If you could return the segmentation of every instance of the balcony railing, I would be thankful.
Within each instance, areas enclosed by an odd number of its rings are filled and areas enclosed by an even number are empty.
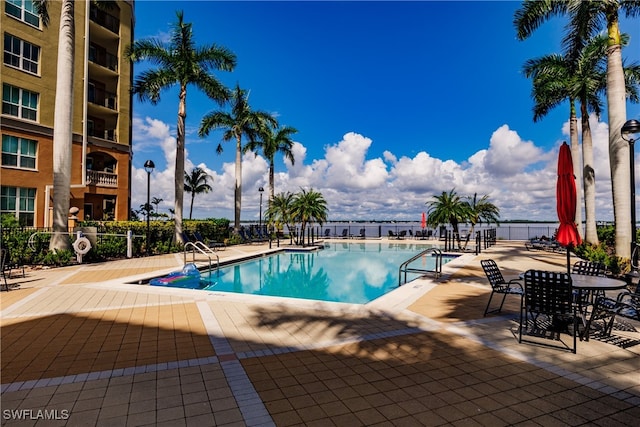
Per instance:
[[[92,5],[90,7],[90,20],[106,28],[115,34],[119,34],[119,27],[120,23],[119,19],[99,9],[96,6]]]
[[[118,57],[105,51],[103,51],[98,49],[92,48],[89,51],[89,60],[94,63],[101,66],[109,69],[115,72],[119,71],[118,70]]]
[[[117,174],[113,173],[101,171],[87,170],[87,185],[95,185],[109,187],[117,187]]]
[[[103,130],[101,131],[89,128],[87,132],[88,136],[94,137],[107,140],[110,141],[117,142],[116,139],[116,134],[115,129],[109,129]]]
[[[88,101],[95,104],[100,105],[113,110],[117,110],[117,94],[110,92],[95,87],[89,90]]]

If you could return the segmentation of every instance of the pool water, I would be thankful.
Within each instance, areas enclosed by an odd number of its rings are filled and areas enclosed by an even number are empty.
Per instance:
[[[259,258],[215,270],[210,273],[206,271],[201,272],[201,286],[203,290],[284,297],[362,304],[369,302],[398,287],[398,270],[401,264],[431,246],[408,243],[345,243],[325,243],[325,249],[311,252],[285,252]],[[435,257],[428,254],[411,263],[411,267],[432,270],[435,265]],[[407,281],[415,279],[419,274],[408,273]],[[444,256],[443,264],[453,258]]]

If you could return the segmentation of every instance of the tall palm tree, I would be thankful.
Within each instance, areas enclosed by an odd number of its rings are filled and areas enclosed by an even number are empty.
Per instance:
[[[575,94],[571,93],[574,65],[569,58],[556,54],[552,54],[526,61],[523,67],[524,76],[533,79],[532,96],[534,100],[533,113],[534,122],[541,120],[551,110],[568,99],[569,105],[570,138],[572,150],[572,157],[575,171],[579,171],[579,149],[575,100]],[[578,224],[582,223],[581,209],[577,209],[575,219]],[[580,180],[576,180],[577,194],[581,194]],[[580,234],[582,235],[580,226]]]
[[[159,205],[163,200],[162,198],[154,197],[151,199],[151,203],[157,207],[155,208],[156,214],[159,214]]]
[[[289,126],[281,126],[272,127],[268,126],[261,130],[259,136],[260,139],[249,143],[245,146],[244,150],[256,151],[257,149],[261,149],[265,157],[269,162],[269,204],[274,195],[274,158],[277,153],[281,153],[286,158],[290,160],[292,164],[295,164],[295,159],[292,151],[293,143],[291,135],[297,133],[297,129]]]
[[[272,197],[268,206],[265,212],[265,221],[271,226],[279,224],[282,225],[286,225],[288,230],[293,230],[293,218],[291,214],[294,195],[289,192],[283,192],[277,194]]]
[[[321,226],[326,221],[328,211],[326,201],[321,193],[310,189],[311,190],[300,189],[302,190],[294,195],[291,206],[291,214],[294,220],[301,224],[301,231],[300,238],[297,243],[304,243],[304,237],[307,224],[318,222]]]
[[[137,94],[140,101],[148,100],[155,105],[160,101],[161,91],[175,86],[179,87],[174,189],[175,233],[175,241],[182,241],[182,234],[184,184],[185,130],[187,86],[193,85],[204,92],[207,96],[222,105],[230,98],[229,90],[212,75],[212,70],[232,71],[236,64],[236,56],[226,48],[212,44],[199,47],[195,45],[191,22],[185,24],[182,11],[177,11],[177,22],[172,26],[169,43],[165,43],[158,39],[147,39],[134,42],[126,51],[126,55],[134,62],[148,61],[157,67],[142,72],[134,82],[131,93]]]
[[[202,119],[199,131],[200,138],[206,136],[214,129],[223,129],[222,142],[235,140],[236,144],[235,173],[235,183],[234,200],[235,204],[234,215],[234,233],[239,233],[240,226],[242,179],[242,136],[246,136],[249,142],[255,141],[259,138],[258,131],[268,126],[275,126],[277,122],[275,118],[265,111],[252,110],[248,102],[248,93],[237,85],[230,97],[231,111],[214,111],[205,115]],[[216,151],[219,155],[223,150],[222,144],[218,144]]]
[[[619,24],[619,11],[624,11],[628,17],[640,15],[640,2],[629,0],[610,0],[594,1],[568,0],[558,1],[546,0],[542,1],[526,0],[514,16],[514,21],[517,31],[517,37],[521,40],[528,38],[542,23],[556,15],[568,15],[569,19],[568,30],[563,43],[570,52],[579,52],[584,43],[600,31],[606,25],[608,38],[607,61],[607,82],[606,86],[609,127],[609,148],[615,224],[615,248],[618,256],[630,258],[631,226],[630,220],[631,208],[629,199],[630,187],[629,146],[621,137],[621,128],[626,119],[626,94],[621,50],[622,46]]]
[[[458,245],[460,244],[459,231],[458,227],[459,223],[467,221],[470,216],[469,205],[453,189],[448,193],[444,191],[439,195],[435,195],[432,200],[426,203],[430,211],[428,218],[429,226],[435,228],[441,224],[451,224],[455,236],[457,237]]]
[[[190,174],[184,172],[184,191],[191,193],[191,202],[189,215],[189,219],[192,219],[193,204],[196,194],[207,193],[213,189],[208,183],[209,176],[203,169],[196,167],[192,169]]]
[[[62,0],[61,5],[61,11],[58,41],[54,120],[53,141],[53,231],[50,243],[50,249],[54,251],[69,249],[70,243],[68,237],[68,213],[70,205],[70,192],[72,164],[73,95],[73,88],[75,64],[75,2],[71,0]],[[34,0],[35,9],[45,27],[49,26],[49,0]],[[109,9],[113,7],[109,1],[92,0],[100,9]]]
[[[489,224],[494,223],[498,226],[499,220],[500,212],[498,207],[489,201],[489,196],[485,195],[478,199],[476,192],[473,197],[466,201],[468,213],[468,217],[467,218],[471,225],[470,235],[473,236],[475,227],[476,224],[480,224],[484,222]],[[465,250],[466,248],[466,242],[465,244]]]

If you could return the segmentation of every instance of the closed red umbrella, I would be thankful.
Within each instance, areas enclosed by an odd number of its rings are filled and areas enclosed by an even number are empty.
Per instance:
[[[426,216],[425,212],[422,213],[421,224],[421,228],[424,230],[426,227]]]
[[[577,199],[575,179],[573,167],[571,151],[568,144],[565,141],[560,148],[558,162],[558,175],[556,191],[557,205],[557,213],[559,221],[559,226],[556,239],[559,244],[567,248],[567,269],[570,274],[570,247],[579,245],[582,241],[575,222],[575,216],[577,204]]]

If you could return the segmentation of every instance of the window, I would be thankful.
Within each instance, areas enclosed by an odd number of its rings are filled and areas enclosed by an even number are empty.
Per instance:
[[[36,163],[37,141],[10,135],[2,135],[2,166],[10,166],[28,169],[36,169]]]
[[[4,63],[6,64],[34,74],[38,74],[38,65],[40,49],[39,47],[16,37],[10,34],[6,33],[4,35]]]
[[[38,94],[24,89],[12,86],[7,84],[3,84],[2,105],[2,113],[35,121],[37,118]]]
[[[39,28],[40,24],[39,16],[35,4],[34,0],[6,0],[5,5],[5,10],[7,14],[13,16],[18,19]]]
[[[33,226],[34,224],[35,199],[36,189],[34,188],[23,188],[3,186],[0,189],[0,214],[8,214],[16,217],[22,226]]]

